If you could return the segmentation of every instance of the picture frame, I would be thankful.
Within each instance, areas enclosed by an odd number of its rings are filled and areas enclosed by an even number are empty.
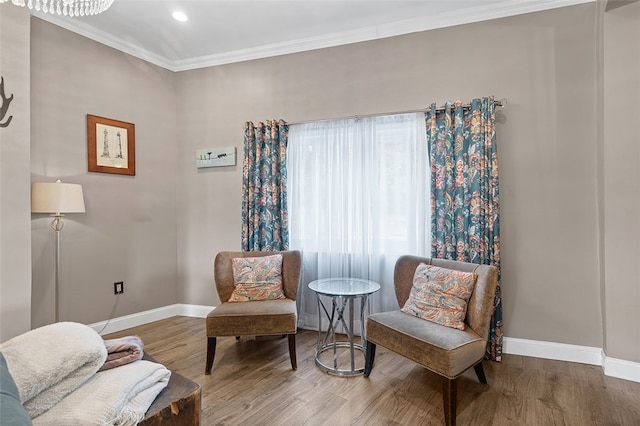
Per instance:
[[[135,176],[135,125],[131,123],[107,118],[89,114],[87,114],[87,136],[88,158],[88,172],[95,172],[126,175]]]

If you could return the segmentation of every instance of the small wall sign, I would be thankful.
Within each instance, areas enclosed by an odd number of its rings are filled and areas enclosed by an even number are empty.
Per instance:
[[[197,168],[201,168],[225,166],[232,166],[236,165],[236,147],[227,147],[225,148],[219,148],[201,149],[196,151],[196,162]]]

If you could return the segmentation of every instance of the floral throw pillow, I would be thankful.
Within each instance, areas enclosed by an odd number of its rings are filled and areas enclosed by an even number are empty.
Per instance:
[[[282,254],[260,257],[232,258],[232,264],[235,287],[228,302],[237,302],[280,299],[286,299],[282,289]]]
[[[464,321],[466,315],[467,305],[477,279],[477,274],[473,272],[464,272],[428,265],[421,263],[416,269],[410,294],[401,311],[444,326],[464,330],[465,326]]]

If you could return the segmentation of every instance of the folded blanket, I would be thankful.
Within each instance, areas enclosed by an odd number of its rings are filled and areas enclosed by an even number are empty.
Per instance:
[[[29,414],[33,418],[46,411],[93,376],[104,363],[107,356],[107,352],[102,337],[89,326],[73,322],[61,322],[34,329],[0,344],[0,350],[6,359],[8,368],[18,388],[21,401]]]
[[[130,363],[143,358],[143,341],[137,336],[127,336],[121,338],[104,340],[104,343],[108,354],[105,364],[98,371],[103,371]]]
[[[171,372],[160,364],[144,360],[140,360],[122,366],[97,373],[77,390],[63,399],[56,405],[41,415],[33,419],[33,425],[62,426],[117,425],[119,426],[134,425],[143,419],[146,412],[158,394],[167,386]]]

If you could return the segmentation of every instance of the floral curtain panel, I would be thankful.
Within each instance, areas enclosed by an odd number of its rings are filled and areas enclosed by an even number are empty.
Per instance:
[[[285,122],[272,120],[265,123],[259,122],[256,126],[251,122],[245,123],[244,145],[242,215],[242,251],[272,251],[289,250],[289,240],[287,215],[286,158],[288,135],[288,127]]]
[[[494,311],[491,321],[489,341],[487,347],[487,358],[500,361],[502,353],[502,310],[500,284],[500,243],[499,220],[498,160],[495,133],[495,106],[493,97],[472,100],[470,108],[465,108],[460,101],[446,104],[444,109],[437,110],[434,103],[426,114],[426,125],[431,173],[431,257],[494,265],[498,268],[498,286],[496,293]]]

